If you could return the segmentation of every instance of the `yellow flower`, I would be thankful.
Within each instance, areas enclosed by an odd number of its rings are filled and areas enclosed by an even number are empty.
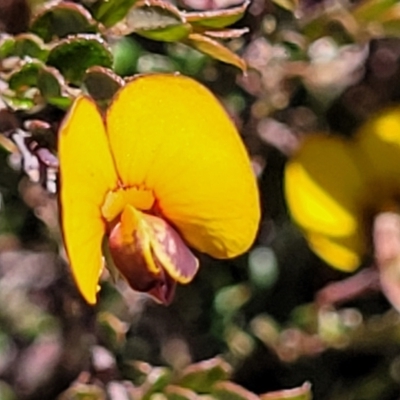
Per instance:
[[[323,135],[312,135],[306,139],[297,153],[287,164],[285,172],[285,189],[287,202],[293,219],[303,230],[312,250],[333,267],[346,271],[354,271],[360,264],[364,256],[368,254],[371,246],[373,216],[392,209],[394,204],[399,203],[400,195],[400,108],[391,108],[379,114],[362,126],[352,139]]]
[[[147,292],[166,304],[171,300],[176,282],[185,284],[192,280],[198,268],[198,262],[186,245],[217,258],[230,258],[245,252],[254,240],[260,216],[258,194],[255,180],[246,151],[234,126],[220,104],[206,88],[189,78],[176,75],[155,74],[137,77],[125,85],[116,95],[104,116],[93,101],[85,95],[77,98],[62,125],[59,135],[59,149],[61,188],[62,226],[66,248],[76,282],[84,298],[91,304],[95,303],[99,276],[102,268],[102,243],[105,235],[108,239],[109,250],[116,267],[134,289]]]

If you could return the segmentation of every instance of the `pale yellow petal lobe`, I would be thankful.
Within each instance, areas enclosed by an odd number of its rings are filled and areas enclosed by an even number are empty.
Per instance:
[[[101,244],[105,231],[105,224],[101,215],[101,207],[105,199],[106,193],[117,186],[117,178],[107,140],[105,129],[102,118],[94,102],[87,97],[81,96],[74,103],[59,132],[59,150],[61,189],[60,193],[61,201],[62,227],[65,243],[73,274],[79,289],[86,300],[92,304],[96,302],[97,283],[102,266]]]
[[[399,182],[400,170],[399,166],[400,150],[400,107],[393,107],[383,111],[367,121],[356,134],[356,145],[360,154],[364,161],[364,172],[376,189],[376,192],[381,192],[380,200],[387,196],[400,196],[400,190]]]
[[[359,267],[362,261],[361,255],[366,251],[362,235],[353,235],[349,237],[339,238],[335,238],[313,232],[309,232],[306,236],[311,249],[322,259],[327,263],[344,272],[353,272]]]
[[[285,189],[286,199],[292,216],[297,224],[304,230],[310,245],[317,254],[327,262],[336,268],[349,271],[353,270],[360,264],[360,257],[364,249],[362,200],[368,189],[368,185],[360,169],[356,152],[351,142],[337,137],[331,137],[320,135],[316,135],[307,139],[296,155],[288,163],[285,170]]]

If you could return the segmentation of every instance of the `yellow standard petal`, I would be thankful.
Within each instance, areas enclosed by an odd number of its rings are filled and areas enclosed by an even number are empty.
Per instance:
[[[363,248],[363,239],[362,201],[367,189],[365,179],[359,170],[351,142],[341,138],[316,135],[307,138],[299,151],[287,164],[285,172],[285,186],[286,198],[291,214],[298,225],[304,230],[311,246],[318,255],[336,268],[347,270],[352,270],[358,265]]]
[[[220,104],[207,89],[192,79],[182,76],[157,74],[137,77],[118,92],[107,114],[106,121],[110,144],[120,180],[128,187],[137,187],[151,191],[155,198],[155,206],[162,216],[171,222],[190,245],[215,257],[233,257],[247,250],[254,240],[260,216],[259,201],[255,178],[246,151],[232,122]]]
[[[75,280],[82,294],[87,301],[93,305],[96,301],[97,284],[102,265],[101,243],[105,232],[105,224],[101,215],[101,207],[105,199],[106,193],[117,187],[117,178],[107,140],[105,129],[101,115],[93,101],[81,95],[74,103],[59,132],[59,150],[61,189],[60,193],[61,201],[62,227],[66,248]]]

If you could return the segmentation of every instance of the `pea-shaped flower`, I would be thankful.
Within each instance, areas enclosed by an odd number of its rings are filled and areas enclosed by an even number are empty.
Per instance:
[[[312,250],[333,267],[350,272],[358,268],[367,255],[374,255],[380,271],[381,283],[384,291],[393,304],[400,308],[400,298],[393,293],[399,293],[400,251],[400,108],[396,107],[384,111],[367,121],[351,139],[318,134],[308,136],[298,151],[287,163],[285,171],[285,189],[288,206],[295,222],[301,227]]]
[[[75,280],[84,298],[91,304],[95,303],[99,276],[103,265],[102,244],[108,246],[114,264],[133,289],[149,293],[164,304],[171,301],[176,283],[189,283],[198,271],[198,262],[189,247],[217,258],[234,257],[246,251],[254,240],[260,218],[259,201],[255,178],[244,146],[232,122],[220,104],[207,89],[192,79],[180,75],[156,74],[136,77],[119,90],[104,114],[99,110],[93,100],[86,96],[77,97],[59,132],[62,226],[66,248]]]

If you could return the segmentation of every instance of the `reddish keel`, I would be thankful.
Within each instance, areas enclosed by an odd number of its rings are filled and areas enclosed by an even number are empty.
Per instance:
[[[113,228],[109,237],[110,252],[116,267],[134,290],[148,293],[158,301],[166,305],[170,304],[175,292],[176,282],[187,283],[192,280],[198,269],[198,261],[180,237],[176,231],[160,218],[144,214],[130,206],[127,206],[121,216],[120,222]]]

